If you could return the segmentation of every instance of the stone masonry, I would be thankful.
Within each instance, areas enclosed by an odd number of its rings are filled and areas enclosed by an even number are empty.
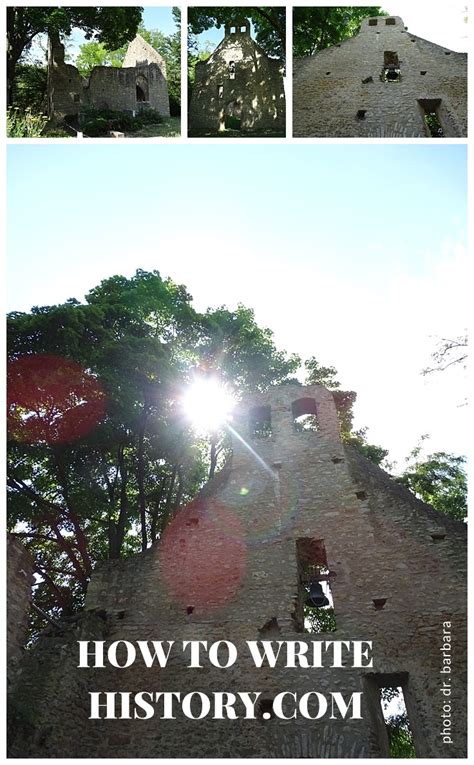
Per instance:
[[[442,137],[462,137],[467,135],[467,54],[454,52],[409,33],[400,17],[376,17],[365,19],[358,34],[340,44],[321,51],[312,56],[294,60],[294,78],[293,101],[294,108],[293,131],[295,137]]]
[[[249,19],[243,19],[225,27],[225,37],[206,61],[196,63],[195,82],[189,109],[189,134],[208,132],[215,133],[229,128],[253,133],[273,131],[283,133],[285,129],[285,97],[280,60],[269,58],[263,50],[251,37]]]
[[[94,67],[88,79],[83,77],[75,66],[65,63],[64,56],[64,47],[61,43],[58,35],[51,33],[49,38],[48,61],[48,112],[51,119],[61,120],[67,115],[76,115],[89,108],[104,109],[134,113],[146,108],[153,108],[166,117],[170,115],[166,75],[166,65],[164,59],[139,35],[130,43],[121,68],[104,66]]]
[[[28,618],[31,600],[31,590],[33,579],[33,560],[27,551],[15,537],[8,533],[7,540],[7,573],[8,593],[7,616],[7,662],[9,671],[14,671],[23,657],[28,627]]]
[[[433,510],[340,440],[338,418],[332,394],[320,386],[284,385],[250,398],[240,407],[233,423],[233,455],[224,468],[191,505],[177,513],[158,543],[141,555],[98,565],[90,584],[84,612],[58,629],[50,626],[34,650],[28,652],[12,696],[14,705],[28,698],[28,713],[17,721],[9,755],[15,757],[250,757],[376,758],[388,756],[388,741],[380,705],[380,688],[402,686],[417,757],[466,757],[466,525]],[[88,691],[204,691],[261,691],[261,711],[280,691],[362,693],[362,719],[274,719],[190,720],[177,711],[175,720],[90,720]],[[147,668],[137,660],[129,669],[78,669],[77,640],[116,640],[232,641],[239,649],[239,662],[225,671],[204,662],[202,669],[190,670],[178,652],[165,669]],[[256,668],[245,651],[245,640],[277,641],[372,640],[374,668]],[[303,617],[306,566],[316,566],[331,588],[336,621],[336,632],[306,632]],[[452,636],[452,746],[441,741],[443,623],[449,623]],[[296,429],[295,418],[309,415],[316,430]]]

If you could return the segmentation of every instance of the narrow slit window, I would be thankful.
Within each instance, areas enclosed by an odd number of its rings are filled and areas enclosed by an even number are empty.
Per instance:
[[[230,61],[229,64],[229,77],[231,80],[235,79],[235,63],[234,61]]]
[[[296,549],[298,584],[298,589],[293,620],[296,632],[319,633],[332,632],[336,630],[336,625],[332,595],[330,585],[330,574],[323,540],[308,538],[301,538],[296,541]]]
[[[249,429],[251,437],[262,439],[270,437],[272,433],[271,414],[271,407],[267,405],[251,408],[249,415]]]
[[[303,398],[295,401],[291,405],[293,420],[293,424],[296,432],[314,432],[319,430],[316,402],[314,398]]]

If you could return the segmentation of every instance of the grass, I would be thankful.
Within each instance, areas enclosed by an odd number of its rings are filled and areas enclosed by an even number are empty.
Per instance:
[[[179,137],[181,133],[180,128],[180,117],[170,117],[168,118],[164,118],[161,123],[152,123],[147,125],[136,131],[125,131],[125,138],[139,138],[162,137]]]

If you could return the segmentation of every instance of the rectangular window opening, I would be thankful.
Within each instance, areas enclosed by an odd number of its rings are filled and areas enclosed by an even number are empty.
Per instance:
[[[246,26],[241,26],[240,28],[240,32],[243,33],[247,32],[246,31]]]
[[[376,18],[373,18],[369,19],[369,26],[377,26],[378,20]]]
[[[298,587],[295,610],[293,616],[294,625],[297,632],[316,633],[336,632],[336,624],[333,600],[330,584],[330,572],[327,561],[326,552],[323,540],[308,538],[301,538],[296,541],[296,548]]]
[[[271,412],[271,408],[268,404],[263,406],[253,407],[249,413],[249,431],[251,437],[261,439],[268,438],[272,435]]]
[[[371,714],[372,722],[378,741],[381,756],[400,759],[416,757],[412,728],[407,708],[408,686],[408,673],[403,672],[391,674],[367,674],[364,679],[367,701]]]
[[[434,99],[426,100],[422,99],[417,102],[419,103],[423,113],[423,118],[426,132],[428,136],[435,138],[441,138],[445,136],[445,133],[439,117],[439,108],[441,104],[441,99]]]
[[[395,18],[387,18],[385,21],[385,25],[395,25],[396,23],[396,22]]]

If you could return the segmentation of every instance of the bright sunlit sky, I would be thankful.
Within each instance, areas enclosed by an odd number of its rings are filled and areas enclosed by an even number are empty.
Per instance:
[[[467,26],[464,20],[466,13],[467,0],[445,0],[435,3],[431,0],[389,0],[379,5],[382,9],[393,15],[401,16],[411,33],[456,51],[467,51]],[[224,29],[211,28],[198,36],[199,42],[203,48],[206,41],[216,45],[223,39]],[[307,5],[325,5],[329,6],[350,5],[352,3],[345,3],[331,2],[326,0],[326,2],[307,3]],[[299,6],[304,4],[295,0],[294,5]]]
[[[419,372],[428,362],[437,337],[461,334],[466,325],[467,280],[465,271],[466,147],[441,143],[410,145],[269,145],[216,144],[212,145],[73,145],[9,145],[9,201],[8,310],[28,311],[34,305],[54,304],[72,297],[79,299],[102,279],[118,273],[131,277],[137,268],[157,271],[187,286],[199,310],[224,304],[234,309],[239,301],[255,309],[257,322],[273,329],[278,346],[337,368],[344,388],[357,391],[356,426],[369,425],[369,439],[390,449],[391,458],[401,460],[425,433],[432,435],[427,449],[463,453],[467,447],[463,382],[460,369],[425,378]]]

